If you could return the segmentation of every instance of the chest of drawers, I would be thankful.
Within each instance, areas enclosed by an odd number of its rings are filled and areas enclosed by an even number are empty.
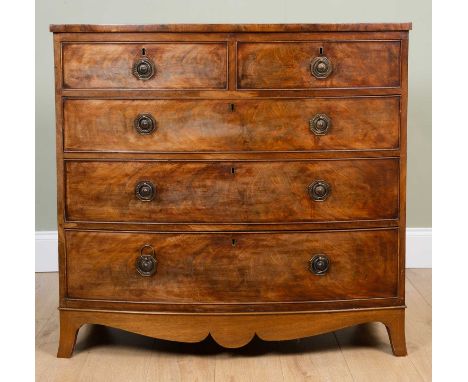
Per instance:
[[[405,355],[404,312],[406,141],[408,24],[291,24],[287,25],[51,25],[54,34],[57,140],[57,172],[60,286],[60,332],[59,357],[71,357],[79,328],[86,323],[102,324],[158,338],[188,342],[198,342],[210,335],[223,347],[241,347],[256,335],[265,340],[283,340],[309,336],[367,322],[381,322],[387,327],[394,355]]]

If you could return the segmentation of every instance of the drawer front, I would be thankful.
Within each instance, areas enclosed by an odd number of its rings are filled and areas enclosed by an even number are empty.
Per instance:
[[[65,167],[66,217],[69,221],[200,223],[250,223],[343,221],[367,219],[394,219],[398,217],[399,160],[393,159],[332,160],[248,162],[122,161],[66,161]]]
[[[102,43],[98,44],[78,43],[68,43],[63,45],[63,88],[107,89],[225,89],[227,82],[227,48],[225,43],[152,43],[148,44],[116,43]],[[144,48],[145,56],[141,55]]]
[[[66,100],[64,107],[64,148],[68,151],[161,152],[224,152],[247,151],[303,151],[326,150],[395,149],[399,147],[399,97],[360,97],[356,98],[329,98],[274,100]]]
[[[197,234],[133,233],[88,232],[66,231],[67,254],[66,259],[67,290],[69,298],[102,299],[142,302],[182,303],[242,303],[312,301],[395,297],[397,288],[398,262],[398,232],[395,228],[390,230],[291,233]]]
[[[259,43],[243,42],[238,44],[238,89],[292,89],[315,88],[348,88],[371,87],[400,87],[400,41],[355,41],[323,42],[263,42]]]

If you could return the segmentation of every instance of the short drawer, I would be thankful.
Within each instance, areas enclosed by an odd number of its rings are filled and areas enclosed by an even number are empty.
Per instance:
[[[341,231],[293,233],[223,233],[201,234],[134,233],[66,231],[66,272],[68,297],[82,299],[106,299],[116,301],[175,303],[229,303],[296,302],[395,297],[397,292],[398,260],[398,229],[377,230]]]
[[[400,41],[311,41],[309,42],[242,42],[238,44],[237,64],[238,76],[237,82],[239,89],[291,89],[324,88],[400,87]]]
[[[225,89],[227,84],[227,47],[225,43],[197,43],[150,43],[146,44],[126,43],[64,43],[62,50],[63,78],[63,87],[77,89],[216,89]]]
[[[397,149],[399,145],[399,97],[359,97],[355,98],[343,98],[228,100],[93,100],[69,99],[64,102],[64,151],[141,152],[209,152],[355,150]]]
[[[187,162],[183,161],[65,161],[65,172],[66,220],[74,221],[168,223],[251,223],[344,221],[355,220],[398,219],[399,159],[375,159],[276,161],[269,162],[255,161],[234,162],[216,161]]]

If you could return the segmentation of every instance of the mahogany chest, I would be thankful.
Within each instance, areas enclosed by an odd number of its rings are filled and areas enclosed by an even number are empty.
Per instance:
[[[265,340],[283,340],[309,336],[371,321],[381,322],[387,327],[394,355],[406,355],[404,328],[405,302],[405,214],[408,33],[412,24],[268,24],[262,25],[51,25],[54,36],[56,98],[56,128],[60,289],[60,332],[59,357],[71,357],[79,327],[88,323],[102,324],[162,339],[190,342],[201,341],[210,334],[222,347],[241,347],[256,335]]]

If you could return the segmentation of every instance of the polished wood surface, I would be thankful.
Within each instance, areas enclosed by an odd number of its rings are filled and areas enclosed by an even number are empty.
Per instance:
[[[102,299],[95,299],[77,298],[65,297],[60,305],[65,309],[74,310],[91,310],[145,312],[176,313],[194,313],[192,312],[207,314],[229,314],[234,313],[239,314],[247,312],[268,313],[281,313],[288,314],[296,312],[314,312],[328,310],[350,310],[386,308],[403,307],[404,299],[397,297],[371,298],[336,300],[289,301],[277,302],[265,302],[247,303],[243,302],[217,303],[159,302],[149,302],[129,301]]]
[[[399,148],[399,113],[400,101],[398,97],[361,97],[357,98],[327,98],[275,100],[268,99],[254,100],[223,99],[218,100],[123,100],[67,99],[64,103],[64,151],[69,152],[205,152],[254,152],[346,150],[382,150]],[[139,134],[134,126],[135,119],[141,114],[149,114],[155,119],[155,130],[149,135]],[[310,121],[318,114],[325,114],[332,120],[326,135],[316,135],[310,129]]]
[[[320,41],[318,42],[294,42],[238,43],[237,54],[238,85],[239,89],[290,89],[313,88],[381,87],[400,87],[400,41],[381,42],[371,41],[336,42]],[[333,69],[330,75],[326,78],[315,78],[311,73],[311,60],[321,56],[327,57],[331,62]]]
[[[187,43],[173,44],[156,44],[152,43],[144,44],[107,44],[67,43],[63,45],[63,87],[68,88],[95,88],[99,89],[126,88],[171,89],[225,89],[227,82],[227,48],[225,43]],[[148,58],[154,63],[155,73],[153,77],[145,81],[140,80],[131,74],[134,63],[143,56]],[[144,48],[146,54],[142,54]]]
[[[324,32],[347,31],[363,31],[367,32],[380,31],[406,31],[412,29],[412,23],[350,23],[332,24],[321,23],[319,24],[158,24],[136,25],[107,25],[75,24],[51,25],[49,30],[56,33],[61,32],[85,33],[98,32],[110,33],[126,32],[124,33],[135,32],[203,32],[207,33],[222,32],[226,33],[235,32]]]
[[[404,332],[404,308],[374,310],[322,312],[289,314],[269,314],[211,315],[191,314],[177,315],[132,313],[130,312],[122,314],[111,312],[81,311],[60,310],[61,323],[60,342],[57,357],[62,358],[69,358],[73,351],[78,331],[81,326],[88,323],[104,325],[125,330],[136,333],[167,340],[192,343],[202,341],[210,335],[218,344],[226,348],[238,348],[244,346],[250,342],[254,336],[266,341],[287,340],[315,335],[367,322],[382,322],[387,328],[393,352],[397,356],[407,356]]]
[[[109,161],[69,161],[65,162],[66,180],[66,218],[70,221],[146,222],[209,223],[264,223],[273,222],[332,221],[378,219],[392,219],[398,217],[398,178],[399,164],[397,159],[374,159],[356,160],[315,161],[223,162],[167,162],[129,161],[125,162]],[[325,180],[331,187],[330,197],[323,201],[313,201],[308,192],[308,186],[317,180]],[[141,201],[135,195],[135,186],[142,181],[149,181],[154,185],[155,195],[152,201]]]
[[[267,342],[254,337],[250,343],[240,349],[227,349],[217,345],[212,338],[193,344],[159,340],[100,325],[84,325],[79,332],[72,360],[56,358],[59,335],[59,312],[57,308],[58,273],[36,273],[36,363],[35,372],[37,381],[90,381],[116,382],[133,380],[142,381],[222,381],[233,380],[241,382],[254,380],[282,382],[313,381],[401,381],[432,381],[432,348],[431,269],[408,269],[406,276],[406,334],[408,350],[408,357],[393,357],[385,326],[380,323],[368,323],[298,340]]]
[[[94,322],[122,328],[158,337],[174,316],[186,331],[183,339],[196,338],[202,331],[216,333],[218,341],[227,346],[240,346],[275,320],[282,323],[277,336],[291,339],[320,332],[316,328],[335,329],[334,321],[352,325],[360,318],[385,322],[395,355],[405,355],[404,315],[405,299],[406,162],[408,33],[411,23],[388,24],[190,25],[93,26],[89,25],[53,26],[56,99],[57,194],[58,210],[61,329],[59,355],[70,357],[79,325]],[[135,261],[142,236],[155,245],[160,277],[135,278]],[[334,256],[329,275],[317,276],[306,270],[315,245],[321,244]],[[326,79],[316,79],[310,67],[316,57],[329,58],[333,69]],[[149,135],[139,135],[135,128],[135,117],[150,112],[157,128]],[[143,58],[154,64],[155,75],[145,81],[136,77],[133,65]],[[332,123],[324,136],[310,132],[311,119],[322,112]],[[332,190],[324,201],[312,200],[308,187],[316,181],[326,182]],[[152,201],[139,200],[134,190],[138,182],[150,181],[156,189]],[[246,314],[256,318],[254,331],[247,320],[235,318]],[[316,320],[287,321],[297,314]],[[173,286],[169,291],[157,287],[162,280]],[[198,317],[196,327],[185,315]],[[351,311],[353,319],[343,319]],[[213,283],[219,290],[208,290]]]
[[[145,302],[188,303],[246,303],[310,301],[394,297],[397,291],[397,274],[398,230],[391,230],[270,234],[253,233],[245,234],[178,234],[116,233],[72,231],[66,233],[67,249],[68,297],[73,298],[102,299]],[[156,274],[144,278],[136,271],[136,262],[144,245],[150,245],[154,250],[154,256],[157,260]],[[329,271],[322,275],[316,275],[310,271],[310,261],[316,254],[325,254],[330,260]]]

